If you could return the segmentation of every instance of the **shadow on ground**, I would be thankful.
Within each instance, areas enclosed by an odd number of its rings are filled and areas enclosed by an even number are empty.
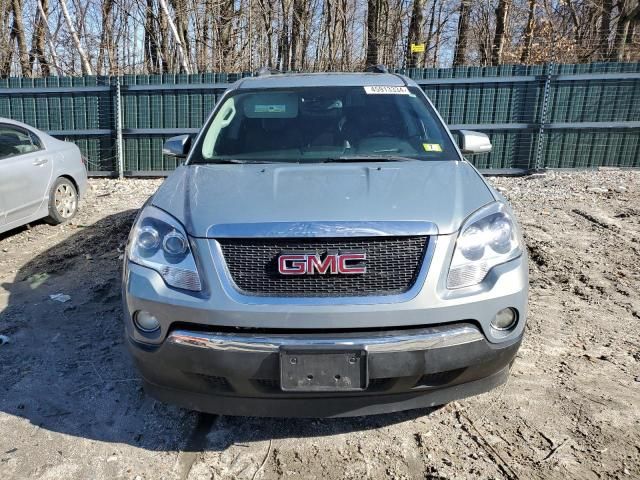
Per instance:
[[[0,314],[0,334],[11,336],[11,343],[0,346],[0,380],[3,392],[0,396],[0,412],[26,419],[37,428],[98,441],[123,443],[151,450],[225,450],[229,445],[273,438],[320,436],[377,428],[415,418],[430,413],[426,410],[352,419],[296,420],[224,417],[199,414],[160,403],[145,395],[124,343],[120,291],[120,271],[124,244],[136,211],[130,210],[103,218],[93,225],[79,228],[78,232],[29,261],[18,271],[14,282],[2,285],[10,294],[8,306]],[[49,294],[68,294],[72,300],[62,303],[50,299]]]

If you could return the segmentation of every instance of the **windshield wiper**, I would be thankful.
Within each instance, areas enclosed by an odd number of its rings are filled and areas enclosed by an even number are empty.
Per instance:
[[[360,162],[388,162],[411,161],[416,161],[417,159],[409,157],[390,155],[381,156],[373,155],[348,155],[346,156],[332,157],[320,160],[321,163],[337,163]]]

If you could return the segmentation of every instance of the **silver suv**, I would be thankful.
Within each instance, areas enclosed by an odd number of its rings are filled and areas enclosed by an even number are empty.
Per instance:
[[[492,148],[486,135],[462,130],[459,148],[427,97],[413,81],[397,74],[367,73],[272,75],[240,80],[225,93],[197,137],[177,136],[166,142],[163,153],[186,158],[185,164],[172,173],[139,213],[131,232],[124,267],[125,326],[128,343],[149,393],[160,399],[197,410],[230,415],[273,416],[351,416],[433,406],[486,391],[504,382],[522,339],[527,311],[527,258],[515,217],[503,199],[461,155],[486,152]]]

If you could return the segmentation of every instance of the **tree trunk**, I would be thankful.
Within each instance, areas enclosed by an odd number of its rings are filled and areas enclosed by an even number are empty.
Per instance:
[[[36,60],[39,65],[41,74],[43,77],[47,77],[51,75],[50,66],[46,58],[45,53],[46,39],[48,27],[46,21],[47,20],[46,13],[48,10],[48,0],[42,0],[42,3],[38,3],[38,11],[36,17],[36,23],[33,34],[32,41],[32,48],[29,60],[30,66],[30,70],[33,71]]]
[[[113,7],[113,0],[103,0],[102,5],[102,18],[101,37],[97,63],[97,71],[100,76],[110,71],[114,67],[115,55],[113,51],[112,25],[111,14]],[[109,71],[105,67],[105,50],[109,61]]]
[[[63,72],[60,66],[56,52],[48,22],[48,0],[38,0],[37,5],[38,10],[42,20],[47,41],[49,45],[50,53],[53,66],[57,72],[58,76],[62,76]],[[45,10],[44,5],[47,5]]]
[[[273,53],[272,49],[273,45],[273,33],[272,22],[273,18],[272,11],[273,13],[272,0],[258,0],[260,7],[264,30],[266,38],[266,45],[264,45],[264,55],[262,55],[260,68],[265,66],[272,68],[273,66]],[[265,64],[265,56],[266,58],[266,66]]]
[[[535,18],[536,0],[529,0],[529,8],[528,19],[523,41],[524,47],[520,59],[521,63],[525,63],[529,62],[533,40],[535,24]]]
[[[326,64],[325,69],[332,69],[334,66],[335,55],[334,40],[334,32],[332,32],[332,26],[335,26],[335,21],[333,17],[332,4],[332,0],[325,0],[325,7],[324,5],[325,13],[325,32],[323,36],[327,41],[327,53]]]
[[[433,66],[435,69],[438,65],[438,61],[440,48],[440,40],[442,31],[443,23],[441,22],[444,3],[440,3],[438,12],[437,23],[438,27],[437,27],[434,45]]]
[[[230,68],[229,59],[234,49],[233,36],[233,22],[235,14],[234,0],[224,0],[221,6],[220,24],[220,51],[222,66],[223,70]]]
[[[407,45],[405,59],[406,68],[414,68],[417,66],[420,55],[419,53],[413,53],[411,50],[411,45],[419,43],[423,40],[422,35],[422,29],[424,21],[424,14],[425,0],[414,0],[407,39]]]
[[[466,53],[469,30],[469,20],[470,0],[461,0],[459,11],[458,33],[454,55],[453,64],[455,66],[463,65],[466,60]]]
[[[301,26],[303,31],[302,37],[302,41],[300,49],[299,62],[301,68],[303,69],[307,68],[308,64],[308,59],[307,54],[309,46],[311,39],[311,27],[312,17],[308,3],[305,1],[303,1],[301,22]]]
[[[602,0],[602,8],[601,19],[599,27],[598,41],[599,55],[602,60],[609,60],[609,46],[610,24],[613,8],[613,0]]]
[[[289,37],[289,33],[288,2],[285,0],[281,0],[280,4],[281,8],[281,19],[279,36],[278,41],[278,52],[277,65],[279,70],[283,71],[287,71],[289,67],[289,52],[290,48]]]
[[[378,63],[379,43],[379,33],[378,29],[380,5],[380,0],[368,0],[367,15],[367,23],[366,27],[367,33],[366,64],[368,66],[375,65]]]
[[[618,20],[614,43],[615,60],[619,62],[624,61],[627,39],[631,23],[640,18],[640,4],[637,0],[630,2],[632,4],[627,6],[625,0],[619,0],[619,4],[620,14]]]
[[[211,39],[210,35],[211,25],[211,20],[213,18],[213,9],[212,0],[205,0],[204,5],[204,13],[202,21],[199,44],[199,58],[198,62],[199,71],[203,72],[210,71],[211,67],[209,61],[209,52],[211,47],[210,43]]]
[[[157,19],[154,10],[154,0],[147,0],[145,14],[144,48],[144,60],[147,73],[151,74],[155,74],[159,71],[158,54],[158,40],[156,35],[158,31],[157,24]]]
[[[159,18],[160,30],[159,34],[161,35],[160,42],[161,68],[161,73],[165,73],[169,72],[173,65],[170,61],[171,57],[169,50],[169,37],[171,34],[169,27],[168,16],[165,9],[161,8],[159,10]]]
[[[177,29],[169,13],[167,4],[165,0],[159,0],[160,7],[164,13],[165,17],[175,41],[177,54],[182,68],[182,71],[187,74],[190,74],[190,70],[181,39]]]
[[[81,62],[82,74],[85,75],[93,75],[93,71],[89,62],[86,54],[81,44],[79,39],[75,28],[71,20],[66,3],[66,0],[60,0],[60,3],[65,21],[70,34],[72,38],[74,44],[79,54]]]
[[[170,0],[174,10],[175,19],[175,23],[173,28],[177,34],[177,39],[179,39],[183,53],[187,63],[189,63],[191,56],[191,48],[189,38],[189,25],[187,4],[185,0]],[[171,23],[174,23],[172,19],[169,17]]]
[[[304,0],[293,0],[292,26],[291,27],[291,49],[290,70],[295,71],[297,66],[299,38],[301,34],[301,25],[303,21],[305,5],[304,4]]]
[[[498,6],[495,11],[496,15],[496,26],[494,39],[492,47],[491,58],[491,65],[498,65],[502,63],[502,56],[506,33],[506,28],[511,1],[512,0],[499,0]]]
[[[13,29],[15,33],[15,37],[17,40],[19,60],[21,71],[23,77],[31,77],[31,71],[30,56],[27,49],[26,36],[22,16],[23,6],[21,0],[12,0],[12,6],[14,22],[13,23]]]
[[[11,7],[8,1],[0,3],[2,16],[0,19],[3,29],[0,39],[2,50],[0,50],[1,59],[0,68],[0,78],[8,78],[11,74],[11,67],[14,53],[15,33],[13,22],[9,22]]]

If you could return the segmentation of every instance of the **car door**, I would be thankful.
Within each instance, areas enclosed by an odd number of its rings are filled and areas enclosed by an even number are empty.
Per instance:
[[[48,195],[48,190],[53,169],[52,164],[52,159],[48,158],[42,142],[34,132],[15,125],[0,123],[0,200],[3,204],[0,210],[5,212],[4,225],[19,224],[21,220],[26,220],[36,212]]]

